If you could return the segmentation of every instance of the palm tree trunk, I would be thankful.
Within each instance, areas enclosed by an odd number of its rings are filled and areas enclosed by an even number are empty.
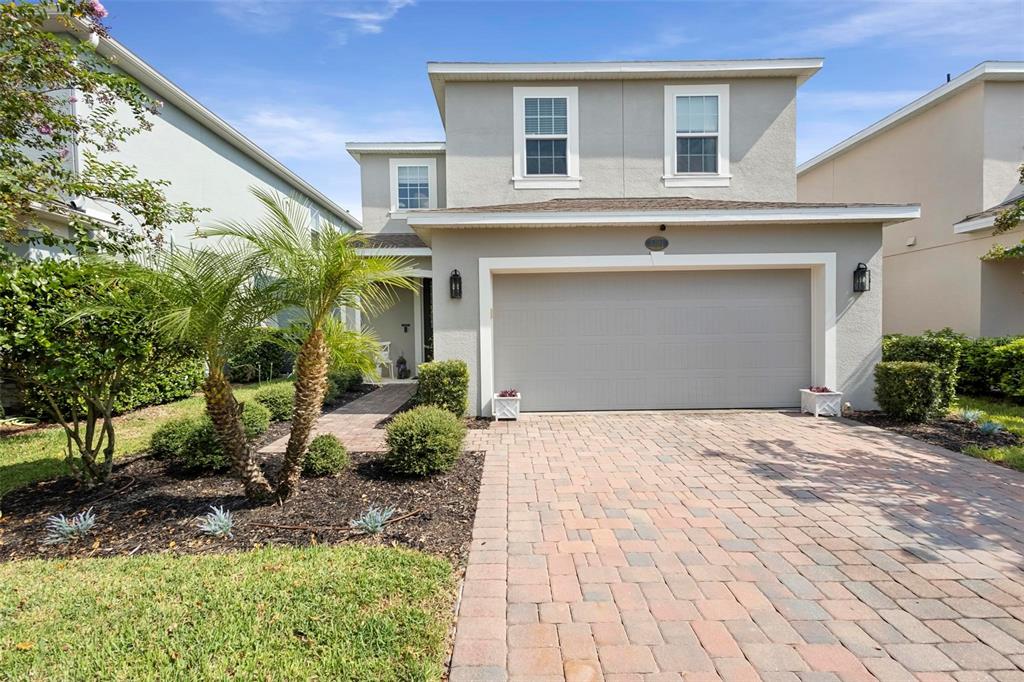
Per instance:
[[[323,331],[320,327],[315,327],[301,347],[296,359],[296,375],[294,404],[290,435],[276,493],[283,499],[294,493],[298,486],[303,463],[314,424],[321,413],[327,386],[328,352]]]
[[[218,367],[212,367],[203,385],[203,390],[209,415],[219,444],[230,460],[233,470],[243,483],[246,496],[250,501],[264,501],[272,496],[273,491],[250,450],[241,420],[241,407],[235,398],[230,385],[222,370]]]

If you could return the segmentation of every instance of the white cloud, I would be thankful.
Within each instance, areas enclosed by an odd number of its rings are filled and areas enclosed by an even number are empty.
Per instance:
[[[815,25],[781,37],[779,43],[796,50],[820,50],[877,44],[941,43],[945,50],[955,54],[981,52],[987,54],[1008,53],[1021,54],[1020,27],[1024,22],[1024,4],[1019,0],[988,0],[969,2],[962,0],[876,0],[871,2],[826,4],[827,12]]]
[[[351,31],[364,34],[378,34],[382,32],[385,24],[403,8],[414,4],[415,0],[337,0],[333,1],[313,0],[214,0],[218,11],[245,30],[256,33],[271,33],[283,31],[291,27],[298,18],[311,16],[315,18],[314,25],[329,33],[336,44],[345,44]],[[297,6],[302,12],[296,11]]]
[[[923,92],[915,90],[834,90],[830,91],[798,91],[798,102],[801,112],[812,111],[819,113],[878,111],[888,112],[900,108],[921,96]]]

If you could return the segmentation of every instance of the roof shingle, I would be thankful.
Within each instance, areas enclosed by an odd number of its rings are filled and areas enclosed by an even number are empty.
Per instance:
[[[360,235],[363,239],[367,248],[427,248],[427,246],[418,235],[411,233],[364,233]]]

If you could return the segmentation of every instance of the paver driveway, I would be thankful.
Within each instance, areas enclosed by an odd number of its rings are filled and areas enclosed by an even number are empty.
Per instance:
[[[868,427],[795,415],[764,413],[659,413],[535,415],[470,433],[468,447],[488,450],[474,537],[459,614],[450,680],[489,680],[872,679],[1024,680],[1024,475]]]

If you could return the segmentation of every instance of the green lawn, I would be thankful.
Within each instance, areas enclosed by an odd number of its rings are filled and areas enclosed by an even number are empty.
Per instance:
[[[66,439],[63,430],[58,426],[24,432],[15,435],[5,434],[0,435],[0,498],[11,490],[35,481],[53,479],[67,473],[64,457]],[[175,418],[201,415],[204,410],[204,402],[201,394],[181,401],[142,409],[116,418],[115,432],[117,441],[115,456],[124,456],[140,453],[148,448],[151,435],[162,423]],[[240,401],[249,400],[259,385],[244,385],[236,388],[236,395]]]
[[[957,400],[957,407],[962,408],[977,409],[983,411],[986,419],[1002,424],[1007,430],[1024,437],[1024,406],[989,398],[975,398],[960,396]],[[1012,447],[983,448],[969,447],[966,451],[969,455],[996,462],[1017,470],[1024,471],[1024,446],[1014,446]]]
[[[294,549],[265,548],[245,553],[199,556],[160,555],[64,561],[38,560],[0,564],[0,676],[4,679],[115,680],[256,680],[437,680],[441,677],[454,595],[454,580],[449,562],[410,550],[353,545]]]

